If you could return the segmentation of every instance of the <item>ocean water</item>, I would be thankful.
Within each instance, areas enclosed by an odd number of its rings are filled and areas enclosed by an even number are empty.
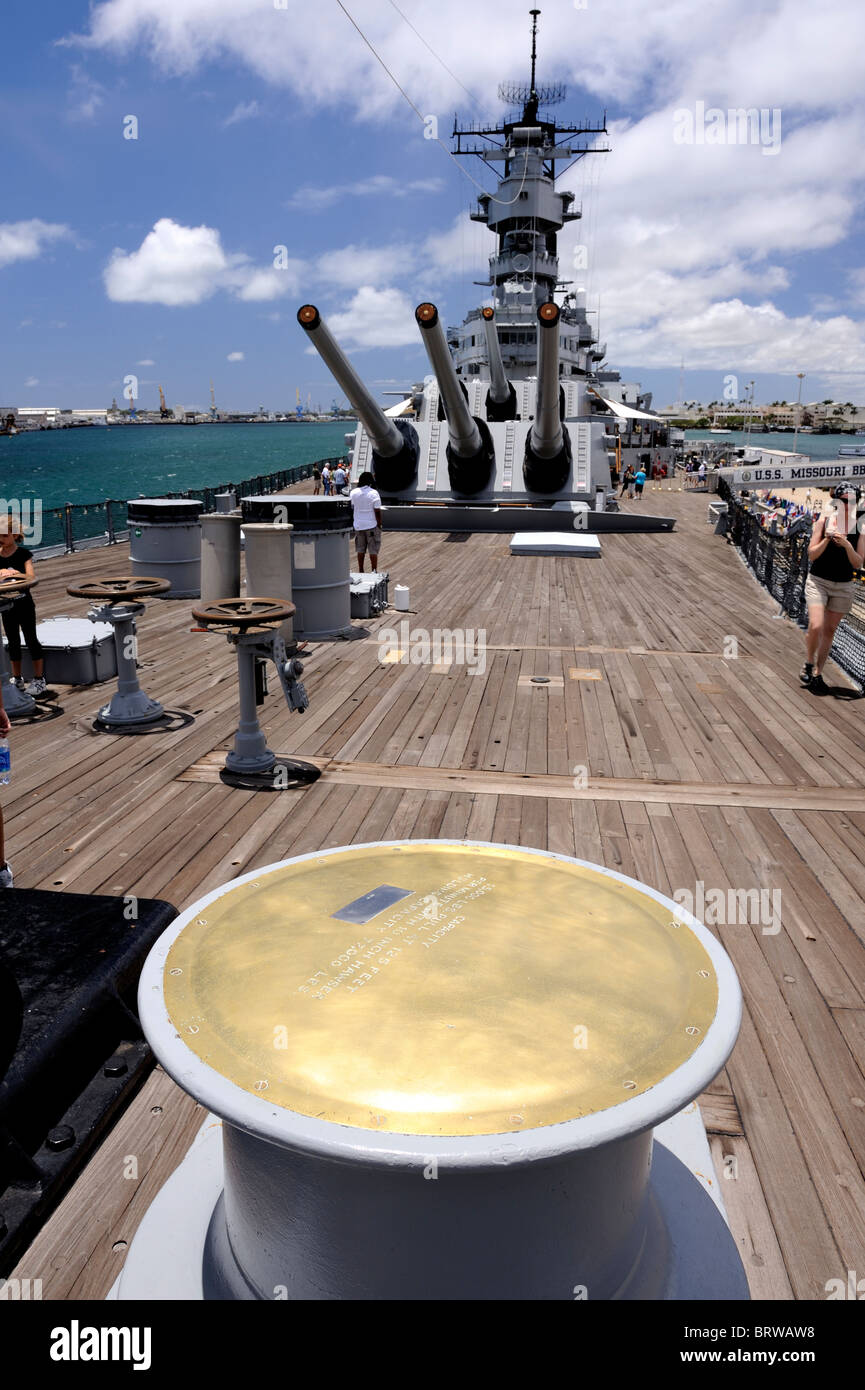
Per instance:
[[[686,430],[686,442],[706,439],[733,447],[758,447],[786,453],[794,452],[794,434],[735,431],[728,435],[714,434],[707,430]],[[795,451],[815,460],[837,459],[839,447],[846,446],[865,445],[865,437],[858,438],[848,433],[840,434],[809,435],[799,433]]]
[[[74,503],[73,530],[76,541],[105,534],[108,523],[104,502],[241,483],[250,478],[344,454],[344,435],[354,429],[352,421],[329,424],[293,424],[93,427],[31,432],[0,438],[0,499],[21,507],[29,536],[28,505],[41,504],[41,519],[30,544],[50,547],[64,542],[63,503]],[[793,451],[793,435],[735,433],[728,436],[711,435],[708,431],[687,431],[687,439],[710,438],[734,447],[749,444],[781,451]],[[815,459],[834,459],[840,445],[858,442],[848,435],[799,435],[799,451]],[[125,509],[114,511],[114,526],[124,528]]]
[[[0,437],[0,495],[6,499],[40,499],[45,511],[68,502],[78,505],[143,496],[154,496],[234,482],[345,453],[344,435],[354,429],[352,421],[329,424],[288,424],[90,427],[32,432]]]

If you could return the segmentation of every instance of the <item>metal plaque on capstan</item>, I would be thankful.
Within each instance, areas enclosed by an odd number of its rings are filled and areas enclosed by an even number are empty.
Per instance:
[[[381,885],[331,915],[335,919],[360,925],[364,925],[397,902],[413,894],[415,890],[398,888],[388,885]]]
[[[332,1123],[409,1135],[480,1135],[534,1129],[608,1110],[648,1091],[694,1058],[716,1017],[719,980],[707,948],[670,905],[635,884],[596,867],[509,847],[405,842],[357,847],[297,859],[227,889],[186,923],[170,947],[163,971],[164,998],[173,1033],[188,1051],[231,1084],[280,1108]],[[415,890],[363,925],[334,916],[334,903],[353,904],[392,875]]]

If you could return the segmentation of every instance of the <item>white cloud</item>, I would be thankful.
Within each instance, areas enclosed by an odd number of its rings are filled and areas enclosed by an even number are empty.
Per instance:
[[[865,276],[853,277],[840,309],[820,281],[818,256],[845,244],[861,226],[865,162],[865,91],[853,36],[861,29],[861,0],[821,0],[820,6],[803,6],[800,0],[728,0],[721,7],[685,0],[647,6],[644,0],[616,0],[614,25],[607,4],[578,8],[563,1],[540,16],[539,57],[541,79],[571,78],[596,106],[613,98],[633,115],[610,126],[613,154],[582,160],[562,183],[583,197],[585,220],[568,225],[560,239],[562,274],[587,287],[592,308],[601,295],[601,328],[619,362],[686,366],[770,372],[794,369],[852,376],[865,367],[865,329],[855,314],[865,306]],[[178,73],[229,60],[304,101],[389,125],[410,141],[424,138],[419,120],[345,17],[323,8],[305,13],[303,25],[261,0],[105,0],[93,7],[85,46],[124,53],[140,45],[163,71]],[[490,5],[465,6],[464,0],[414,0],[410,19],[491,111],[501,77],[526,78],[528,27],[524,0],[496,0],[494,23]],[[438,299],[440,280],[484,266],[493,238],[463,217],[406,252],[389,278],[382,269],[386,248],[346,248],[320,254],[316,269],[330,268],[332,285],[356,292],[338,318],[361,340],[360,308],[394,309],[363,295],[404,295],[400,280]],[[437,115],[443,141],[455,106],[468,118],[481,114],[390,6],[357,0],[353,11],[372,44],[422,112]],[[698,102],[723,109],[780,108],[782,139],[775,158],[744,145],[676,145],[673,114]],[[429,197],[430,217],[437,220],[433,185],[446,186],[443,178],[401,180],[396,172],[359,176],[378,162],[373,140],[353,182],[296,189],[289,206],[311,212],[374,197],[381,201],[383,230],[392,200],[412,194]],[[241,257],[219,283],[241,297],[276,297],[279,282]],[[590,247],[588,270],[569,270],[577,242]],[[460,33],[459,52],[446,51],[441,35]],[[491,180],[476,161],[465,168],[489,187]],[[429,141],[418,152],[435,152],[449,177],[452,167]],[[567,110],[578,115],[583,103],[572,99]],[[407,334],[415,328],[407,297]],[[407,341],[394,319],[394,341]]]
[[[71,121],[91,122],[104,102],[104,86],[94,79],[79,64],[72,64],[70,71],[70,86],[67,96],[68,103],[67,114]]]
[[[319,255],[315,268],[318,276],[323,283],[348,288],[358,288],[363,285],[380,285],[390,281],[413,268],[416,258],[412,249],[406,244],[375,248],[351,245]]]
[[[375,196],[387,201],[397,198],[434,194],[441,191],[445,181],[437,177],[404,181],[391,175],[375,174],[355,181],[327,186],[306,185],[298,189],[287,202],[286,206],[308,212],[322,211],[339,203],[348,203],[355,198]]]
[[[848,278],[851,296],[855,305],[860,306],[865,306],[865,268],[858,268],[849,272]]]
[[[234,263],[223,250],[218,231],[206,226],[184,227],[167,218],[161,218],[147,235],[138,250],[128,254],[116,248],[103,275],[109,299],[119,302],[144,302],[178,305],[197,304],[210,297],[225,281]]]
[[[32,219],[13,223],[0,223],[0,267],[21,260],[34,259],[42,255],[47,246],[55,241],[72,237],[71,229],[63,224],[50,224],[37,219]]]
[[[260,107],[258,101],[253,99],[247,102],[241,102],[236,105],[231,113],[222,123],[225,128],[245,121],[255,117],[260,113]]]
[[[178,306],[200,304],[219,291],[227,291],[244,300],[270,300],[296,291],[301,261],[290,261],[285,269],[254,266],[244,253],[229,253],[223,248],[219,231],[208,226],[186,227],[166,217],[157,222],[136,251],[115,250],[103,273],[107,296],[117,302],[139,302]]]
[[[237,362],[245,360],[245,354],[241,351],[233,351],[227,355],[226,360],[230,362]]]
[[[378,288],[371,286],[361,286],[345,309],[328,316],[328,326],[343,346],[365,348],[418,346],[418,332],[414,317],[414,306],[405,293],[395,288]]]
[[[149,367],[155,365],[154,359],[141,359],[135,364],[139,366]]]
[[[488,274],[488,258],[495,244],[488,228],[470,219],[469,214],[464,212],[459,214],[448,229],[443,232],[433,232],[428,235],[421,249],[422,272],[430,278],[458,275],[476,277],[477,273]]]
[[[645,0],[617,0],[615,24],[611,24],[609,6],[561,4],[545,8],[540,20],[539,55],[541,77],[570,78],[595,97],[627,103],[663,101],[679,92],[727,105],[779,105],[817,110],[861,97],[861,68],[851,50],[851,37],[859,31],[860,0],[823,0],[819,6],[803,7],[800,0],[776,0],[760,9],[752,0],[726,0],[721,6],[705,6],[697,0],[669,0],[665,6],[646,6]],[[72,42],[124,52],[138,43],[162,69],[175,73],[192,71],[210,62],[231,58],[270,83],[289,87],[308,104],[352,104],[362,116],[382,117],[400,109],[419,140],[423,129],[385,71],[347,19],[326,7],[306,9],[299,24],[296,3],[281,11],[258,0],[105,0],[93,7],[87,35]],[[524,0],[496,0],[496,4],[465,5],[465,0],[415,0],[411,22],[457,73],[455,82],[391,6],[360,0],[350,8],[371,44],[423,113],[438,113],[444,135],[454,105],[465,111],[470,101],[461,82],[492,108],[501,77],[528,77],[528,22]],[[442,37],[459,33],[458,52]]]
[[[32,388],[37,386],[40,384],[39,379],[31,376],[26,379],[24,383],[25,388]]]
[[[256,268],[246,266],[232,276],[235,290],[239,298],[245,301],[268,301],[279,298],[289,293],[297,294],[305,264],[301,260],[293,259],[278,268],[273,266]]]

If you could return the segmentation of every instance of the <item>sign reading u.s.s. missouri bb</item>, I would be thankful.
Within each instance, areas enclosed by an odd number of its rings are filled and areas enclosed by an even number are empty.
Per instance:
[[[848,481],[852,483],[865,483],[865,458],[819,463],[811,459],[795,465],[768,465],[760,463],[747,464],[734,468],[721,468],[709,476],[715,478],[724,478],[732,489],[742,488],[763,489],[774,485],[788,488],[809,487],[829,487]]]

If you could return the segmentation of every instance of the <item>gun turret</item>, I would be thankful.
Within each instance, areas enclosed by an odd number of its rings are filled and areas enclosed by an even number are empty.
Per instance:
[[[561,392],[558,369],[559,355],[559,328],[560,310],[554,302],[545,302],[538,307],[538,322],[537,390],[534,422],[527,437],[523,473],[527,490],[544,493],[559,491],[568,481],[571,468],[571,447],[568,433],[562,422]]]
[[[485,422],[471,415],[438,315],[435,304],[426,302],[417,307],[415,314],[433,371],[437,379],[448,425],[449,441],[446,447],[449,478],[453,492],[474,495],[489,485],[494,465],[494,452],[491,435]]]
[[[490,375],[490,386],[486,400],[486,412],[488,421],[504,421],[516,419],[516,393],[514,387],[508,380],[505,373],[495,321],[495,310],[491,307],[483,307],[482,314],[486,339],[488,363]]]
[[[372,471],[380,490],[389,493],[397,493],[411,486],[416,479],[419,450],[417,433],[409,421],[389,419],[369,392],[322,320],[316,306],[307,303],[298,310],[297,319],[359,417],[372,444]]]

